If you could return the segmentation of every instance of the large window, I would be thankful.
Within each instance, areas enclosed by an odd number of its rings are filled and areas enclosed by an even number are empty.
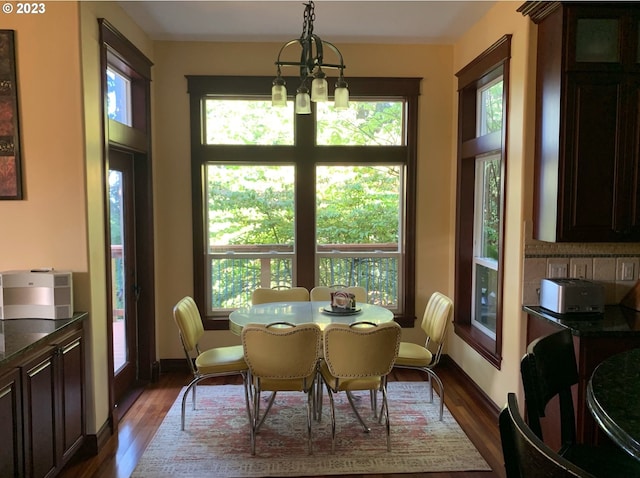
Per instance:
[[[505,148],[507,117],[508,77],[510,49],[510,36],[506,36],[457,74],[459,95],[458,124],[459,128],[457,197],[458,213],[456,220],[456,243],[455,312],[454,321],[456,333],[496,367],[500,368],[502,343],[502,303],[504,200],[506,159]]]
[[[258,77],[188,77],[191,102],[192,155],[194,195],[194,295],[206,317],[207,328],[224,328],[230,310],[249,304],[252,291],[257,287],[288,287],[300,285],[310,289],[317,285],[359,285],[367,289],[368,301],[390,308],[403,325],[411,325],[414,319],[415,156],[418,79],[350,79],[351,100],[349,109],[338,113],[328,104],[315,104],[311,115],[294,115],[292,101],[284,108],[272,107],[269,99],[271,79]]]

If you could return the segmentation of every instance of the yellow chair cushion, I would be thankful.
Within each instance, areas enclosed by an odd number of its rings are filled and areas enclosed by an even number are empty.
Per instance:
[[[254,385],[257,385],[259,379],[260,389],[263,391],[307,391],[313,382],[314,376],[307,377],[306,383],[304,379],[268,379],[262,378],[260,379],[254,377]]]
[[[338,379],[332,376],[325,361],[322,361],[320,365],[320,371],[325,381],[332,390],[337,391],[377,390],[380,388],[381,381],[380,376],[366,377],[344,378]]]
[[[220,373],[247,370],[247,365],[245,361],[243,348],[240,344],[236,346],[218,347],[201,353],[195,360],[196,367],[201,374]]]
[[[399,348],[399,352],[394,365],[412,367],[426,367],[431,364],[433,356],[431,352],[423,346],[409,342],[401,342]]]

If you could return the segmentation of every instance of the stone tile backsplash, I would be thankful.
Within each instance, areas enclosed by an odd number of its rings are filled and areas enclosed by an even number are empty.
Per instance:
[[[523,273],[522,301],[523,305],[539,305],[539,289],[541,279],[552,277],[576,277],[595,281],[603,284],[605,289],[605,304],[617,304],[637,282],[640,278],[640,243],[590,244],[572,244],[550,243],[531,240],[525,244],[525,253]]]

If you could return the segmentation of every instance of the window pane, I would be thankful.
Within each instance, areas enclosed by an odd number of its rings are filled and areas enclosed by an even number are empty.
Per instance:
[[[501,190],[501,157],[498,153],[476,158],[476,188],[474,238],[474,309],[472,313],[472,325],[478,328],[491,337],[495,338],[497,291],[497,273],[499,265],[500,202]]]
[[[377,166],[323,166],[316,167],[316,229],[319,273],[318,284],[328,286],[338,284],[347,286],[356,285],[363,286],[367,291],[369,302],[394,308],[398,303],[400,256],[401,207],[403,168],[399,165]]]
[[[478,328],[495,340],[498,286],[498,276],[496,267],[492,267],[476,263],[474,280],[475,284],[474,291],[475,298],[472,325]]]
[[[402,101],[356,101],[350,100],[348,109],[344,111],[337,111],[327,102],[316,103],[317,107],[317,145],[373,145],[396,146],[405,144],[403,128],[403,122],[404,114]]]
[[[479,103],[478,112],[478,120],[477,124],[478,130],[478,136],[482,136],[491,133],[501,131],[502,127],[503,101],[503,85],[502,76],[493,81],[478,90],[478,99]]]
[[[476,219],[475,236],[475,256],[498,260],[500,222],[501,162],[499,154],[477,159],[476,180],[477,195],[475,215]]]
[[[271,100],[241,100],[215,99],[209,98],[204,100],[205,116],[204,120],[205,132],[204,144],[278,145],[294,145],[294,123],[293,102],[289,101],[286,107],[272,107]]]
[[[209,274],[211,289],[210,306],[214,309],[224,309],[249,305],[252,291],[258,287],[290,286],[294,284],[293,264],[294,242],[294,166],[274,166],[211,164],[207,166],[208,236]]]
[[[107,113],[109,118],[123,124],[130,126],[132,125],[131,114],[131,87],[130,80],[126,77],[113,69],[107,68],[106,76],[107,78]]]

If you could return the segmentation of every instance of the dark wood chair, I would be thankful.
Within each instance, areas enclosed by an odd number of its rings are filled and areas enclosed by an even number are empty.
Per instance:
[[[521,361],[521,375],[523,383],[528,426],[539,439],[544,440],[540,418],[544,417],[547,406],[554,397],[558,397],[560,409],[560,435],[561,447],[557,451],[560,455],[596,476],[609,478],[620,477],[640,477],[640,463],[620,448],[613,445],[595,446],[577,443],[575,411],[571,387],[578,382],[578,374],[572,336],[569,329],[563,330],[537,339],[528,345],[527,352]]]
[[[509,393],[507,399],[507,403],[499,415],[499,426],[507,478],[565,478],[570,477],[591,478],[595,477],[566,459],[546,445],[527,425],[520,414],[515,394]]]

